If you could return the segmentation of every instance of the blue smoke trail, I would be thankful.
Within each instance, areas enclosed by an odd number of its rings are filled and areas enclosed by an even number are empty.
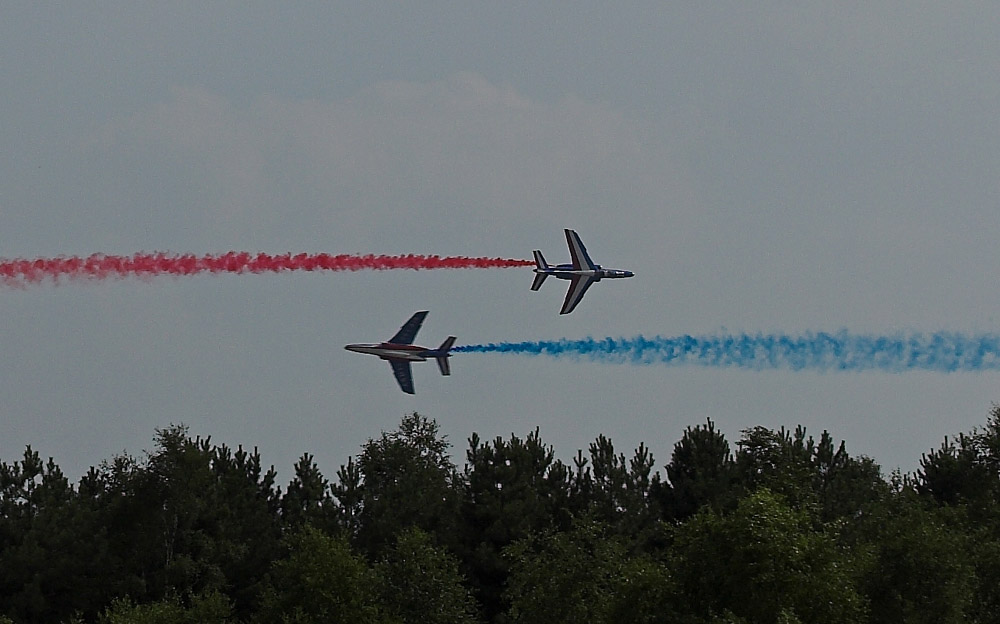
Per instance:
[[[587,359],[600,362],[641,365],[661,364],[672,366],[691,365],[759,370],[771,369],[831,371],[856,371],[875,370],[893,372],[916,370],[944,372],[1000,370],[1000,334],[968,335],[950,332],[897,334],[888,336],[853,334],[843,330],[836,333],[806,333],[801,336],[746,334],[696,336],[614,338],[523,342],[508,342],[457,346],[453,351],[472,353],[506,353]]]

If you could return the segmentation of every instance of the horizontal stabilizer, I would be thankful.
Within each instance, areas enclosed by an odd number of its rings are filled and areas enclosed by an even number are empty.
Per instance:
[[[548,271],[549,268],[540,250],[534,250],[533,253],[535,263],[538,271]],[[531,288],[532,292],[539,290],[548,274],[544,272],[536,272]]]
[[[548,274],[546,273],[536,273],[533,282],[531,286],[531,290],[535,291],[539,290],[546,278]]]
[[[436,359],[440,369],[442,376],[449,376],[451,373],[450,367],[449,358],[445,357],[438,357]]]
[[[448,353],[451,349],[456,339],[456,336],[449,336],[439,347],[438,351],[445,354],[445,355],[436,358],[441,374],[448,377],[451,373]]]

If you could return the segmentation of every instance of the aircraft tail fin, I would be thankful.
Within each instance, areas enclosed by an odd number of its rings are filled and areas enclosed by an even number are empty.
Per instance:
[[[534,250],[533,253],[535,262],[537,269],[544,271],[548,270],[548,266],[540,250]],[[547,273],[536,273],[531,288],[532,291],[538,291],[547,277]]]
[[[435,357],[442,375],[448,377],[451,373],[448,353],[451,349],[456,339],[456,336],[449,336],[441,345],[438,350],[446,355]]]

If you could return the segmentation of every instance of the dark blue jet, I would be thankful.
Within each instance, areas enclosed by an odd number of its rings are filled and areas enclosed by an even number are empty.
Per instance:
[[[570,229],[564,229],[571,257],[571,263],[549,266],[538,249],[533,251],[536,266],[534,270],[535,276],[530,290],[537,291],[541,287],[546,277],[550,275],[571,281],[560,314],[568,314],[573,311],[591,285],[606,278],[629,278],[634,276],[633,272],[624,270],[606,269],[594,263],[576,232]]]

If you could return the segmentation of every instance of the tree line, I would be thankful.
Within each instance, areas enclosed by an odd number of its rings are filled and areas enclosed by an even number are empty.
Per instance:
[[[141,458],[121,454],[92,468],[73,485],[51,458],[45,461],[29,446],[20,460],[0,463],[0,622],[179,622],[365,622],[420,623],[687,622],[695,623],[932,622],[1000,622],[1000,406],[994,406],[984,426],[948,439],[922,457],[915,474],[884,473],[870,457],[852,456],[825,431],[816,439],[804,430],[750,428],[732,445],[712,421],[686,429],[661,471],[644,443],[627,456],[602,435],[568,462],[558,459],[536,430],[523,437],[469,438],[461,468],[451,458],[451,446],[433,419],[414,413],[403,417],[397,429],[371,439],[329,479],[306,453],[295,463],[292,481],[279,487],[274,467],[264,470],[258,452],[213,443],[176,424],[155,432],[154,449]]]

